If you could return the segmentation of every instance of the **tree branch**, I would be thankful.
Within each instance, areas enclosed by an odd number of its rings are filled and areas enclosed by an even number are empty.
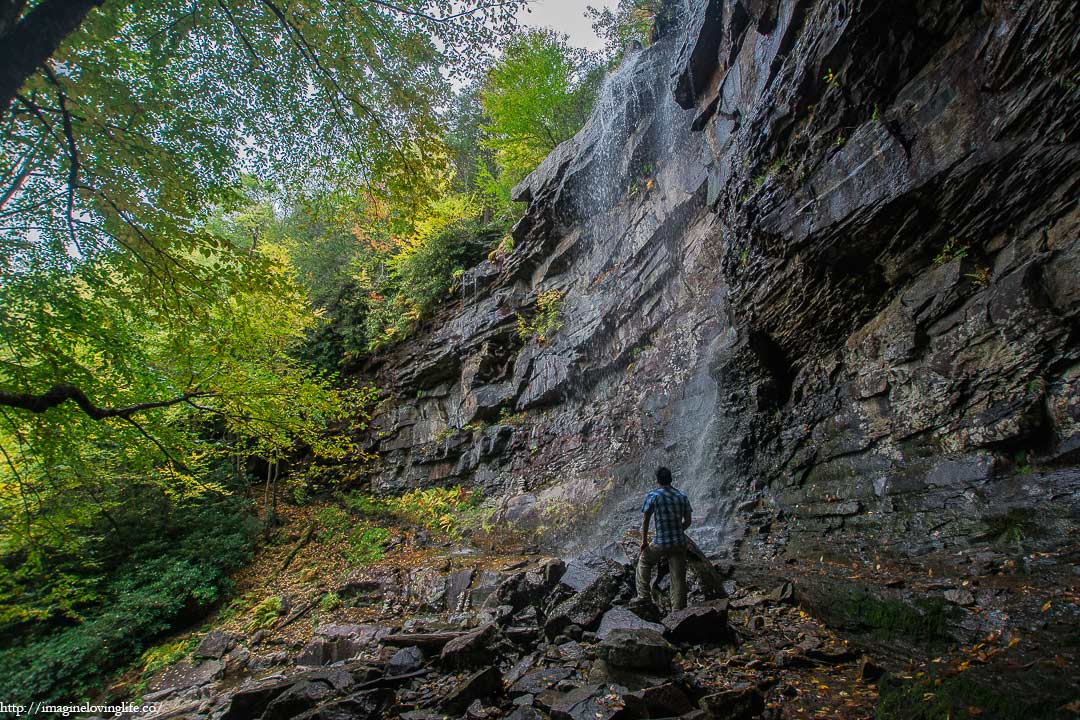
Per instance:
[[[100,407],[91,402],[82,390],[72,384],[56,384],[46,392],[38,395],[0,390],[0,405],[25,410],[36,413],[41,413],[70,400],[76,403],[83,412],[95,420],[101,420],[109,418],[121,418],[127,420],[135,413],[170,406],[188,401],[193,398],[209,396],[210,392],[192,391],[171,399],[140,403],[119,407]]]
[[[447,15],[439,16],[431,15],[418,10],[414,10],[381,0],[368,0],[374,4],[387,8],[397,13],[416,17],[436,23],[445,23],[455,19],[472,15],[486,10],[517,5],[516,0],[510,0],[488,3]]]
[[[79,184],[78,180],[81,163],[78,147],[75,139],[71,115],[68,110],[66,95],[57,77],[46,62],[43,69],[49,81],[57,90],[63,130],[67,144],[69,160],[69,165],[66,212],[66,222],[70,240],[75,249],[81,251],[75,229],[75,193]]]
[[[56,52],[62,41],[77,29],[91,10],[102,4],[105,0],[42,0],[0,36],[0,119],[7,113],[15,95],[31,75],[39,69]],[[10,23],[13,19],[5,17],[5,22]]]

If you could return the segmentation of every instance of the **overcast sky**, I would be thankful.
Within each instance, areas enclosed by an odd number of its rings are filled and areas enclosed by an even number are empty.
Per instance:
[[[614,7],[617,0],[533,0],[528,4],[529,13],[524,9],[518,13],[518,18],[523,24],[536,27],[550,27],[569,36],[569,43],[574,46],[587,48],[593,50],[600,50],[603,46],[602,41],[593,33],[590,22],[584,15],[586,6],[591,5],[595,7]]]

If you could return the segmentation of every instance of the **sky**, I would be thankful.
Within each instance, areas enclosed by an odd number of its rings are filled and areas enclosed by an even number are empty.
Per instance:
[[[601,50],[604,44],[593,32],[590,21],[584,15],[586,6],[591,5],[598,8],[609,7],[614,8],[617,0],[532,0],[525,9],[520,10],[517,16],[520,22],[528,26],[537,27],[550,27],[569,36],[569,45],[595,50]]]

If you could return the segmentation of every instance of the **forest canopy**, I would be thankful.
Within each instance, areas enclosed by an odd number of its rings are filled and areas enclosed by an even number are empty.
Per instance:
[[[0,561],[0,691],[19,689],[41,699],[73,699],[177,622],[227,597],[230,572],[248,561],[257,529],[271,526],[276,498],[301,500],[319,483],[297,466],[279,484],[281,461],[300,458],[313,470],[367,457],[355,442],[379,399],[378,391],[352,380],[353,368],[437,317],[469,267],[481,261],[501,262],[514,246],[508,230],[521,212],[510,190],[585,122],[603,80],[605,59],[568,46],[567,39],[547,30],[517,31],[514,17],[522,2],[336,0],[183,2],[0,0]],[[255,526],[255,483],[265,483],[261,522]]]

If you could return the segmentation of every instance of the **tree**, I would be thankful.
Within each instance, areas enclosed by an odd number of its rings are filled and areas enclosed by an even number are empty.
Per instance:
[[[595,58],[586,51],[567,46],[566,37],[547,29],[530,31],[514,37],[505,47],[503,57],[488,71],[481,96],[481,103],[489,121],[484,127],[488,137],[487,144],[496,150],[505,167],[535,167],[557,145],[573,136],[588,118],[602,75]]]
[[[632,45],[647,46],[676,23],[681,6],[671,0],[620,0],[614,10],[608,7],[598,9],[591,6],[587,7],[586,16],[593,18],[592,27],[597,36],[604,39],[605,43],[604,53],[610,66],[617,65],[627,48]]]
[[[498,172],[492,175],[486,166],[479,168],[479,182],[506,214],[510,205],[510,189],[536,167],[560,143],[572,137],[588,119],[604,75],[604,70],[596,56],[584,50],[570,47],[565,37],[545,28],[516,35],[505,46],[503,55],[487,72],[479,99],[488,121],[481,127],[486,135],[482,143],[494,152]]]
[[[34,286],[107,254],[109,265],[126,274],[131,302],[166,302],[179,314],[206,281],[207,269],[195,259],[228,256],[232,240],[205,231],[207,214],[239,187],[242,169],[256,170],[262,178],[297,186],[346,172],[354,182],[381,186],[381,192],[405,192],[414,166],[442,148],[436,109],[448,94],[444,68],[461,74],[476,70],[484,49],[511,22],[517,1],[461,4],[447,0],[303,0],[280,6],[275,0],[195,2],[134,0],[101,2],[0,0],[0,231],[3,240],[0,282]],[[24,408],[72,380],[57,374],[44,379],[12,368],[0,377],[0,405]],[[36,323],[80,323],[78,309],[69,317],[38,316]],[[10,314],[3,314],[0,329],[8,336]],[[224,273],[236,269],[231,261],[220,264]],[[138,402],[168,400],[151,396]]]

